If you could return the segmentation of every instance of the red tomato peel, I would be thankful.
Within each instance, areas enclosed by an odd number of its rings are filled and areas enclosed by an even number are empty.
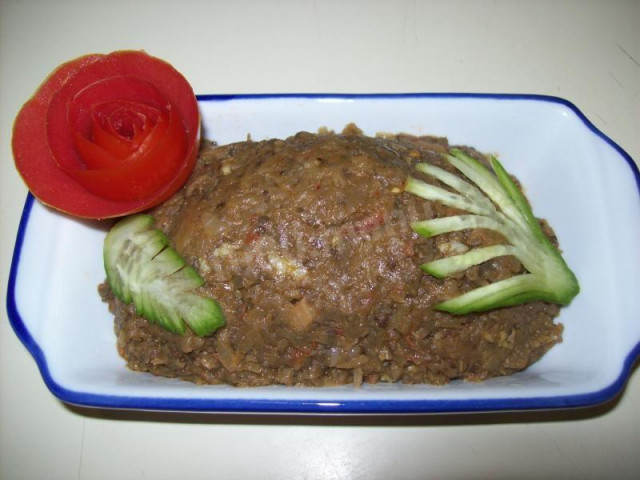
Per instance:
[[[131,105],[126,102],[111,102],[95,105],[91,113],[91,134],[93,143],[118,158],[127,156],[134,152],[140,146],[155,124],[159,115],[157,110],[142,104],[135,104]],[[77,131],[74,134],[74,141],[79,137],[86,138]],[[139,111],[147,109],[145,114]],[[129,125],[128,129],[124,129],[124,125]]]
[[[150,132],[154,125],[152,117],[157,119],[158,112],[149,110],[146,115],[136,112],[145,106],[139,104],[134,106],[129,106],[125,104],[115,105],[111,103],[106,105],[98,105],[95,109],[92,116],[92,128],[93,142],[116,156],[125,156],[130,154],[139,147],[143,140]],[[131,131],[125,131],[124,125],[128,125]]]
[[[16,166],[34,196],[47,205],[73,215],[88,218],[106,218],[130,214],[147,209],[167,199],[184,184],[194,167],[199,139],[199,116],[196,98],[188,82],[168,63],[139,51],[120,51],[105,55],[88,55],[61,65],[49,76],[19,113],[14,124],[12,145]]]
[[[77,132],[73,132],[73,139],[76,150],[83,159],[84,163],[88,170],[107,168],[117,168],[121,162],[121,156],[115,155],[111,152],[99,146],[96,142],[92,142]]]
[[[67,173],[88,189],[102,197],[117,200],[134,200],[152,195],[157,189],[158,184],[165,185],[173,179],[175,171],[179,169],[183,161],[186,150],[186,138],[181,123],[174,115],[161,116],[155,129],[148,135],[137,150],[122,160],[116,168],[84,169],[65,169]],[[163,158],[159,163],[158,158]]]

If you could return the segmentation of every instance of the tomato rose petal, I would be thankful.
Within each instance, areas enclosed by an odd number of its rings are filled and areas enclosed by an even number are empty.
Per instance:
[[[149,114],[149,110],[161,110],[167,107],[168,101],[164,95],[152,84],[134,77],[116,76],[90,83],[92,78],[79,74],[64,84],[51,100],[47,114],[47,138],[52,154],[61,166],[65,168],[83,168],[83,160],[73,148],[73,130],[89,138],[93,123],[92,112],[100,113],[93,108],[99,104],[107,105],[111,102],[116,102],[120,106],[125,102],[131,105],[137,104],[146,109],[145,113]]]
[[[87,139],[82,135],[76,132],[74,132],[73,136],[75,148],[80,154],[83,157],[85,166],[89,169],[94,169],[117,168],[122,162],[121,158],[106,150],[97,144]]]
[[[99,119],[95,111],[92,116],[92,126],[91,133],[92,143],[119,158],[129,155],[136,148],[137,144],[134,144],[133,140],[124,138],[117,133],[111,126],[111,121]],[[77,136],[82,136],[85,140],[87,138],[76,132]]]
[[[139,149],[127,158],[121,160],[120,165],[114,168],[77,170],[73,169],[68,170],[69,174],[92,191],[106,198],[117,200],[133,200],[146,197],[156,191],[158,184],[164,184],[172,179],[175,169],[183,161],[186,150],[186,136],[179,120],[172,114],[166,119],[162,116],[155,130],[147,137]]]
[[[91,134],[93,142],[99,146],[119,157],[125,157],[132,153],[150,133],[161,112],[146,105],[129,102],[109,102],[93,106],[92,114],[92,123]],[[122,129],[117,126],[129,122],[132,126],[132,133],[130,137],[122,134]],[[134,116],[138,118],[125,118]],[[71,124],[74,121],[70,119]]]

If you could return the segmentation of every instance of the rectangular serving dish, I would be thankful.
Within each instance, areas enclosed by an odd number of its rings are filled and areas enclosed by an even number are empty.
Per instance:
[[[537,216],[548,219],[558,235],[566,259],[579,279],[582,291],[569,307],[563,309],[558,320],[565,325],[564,341],[526,371],[480,383],[455,381],[446,386],[386,384],[324,388],[198,386],[190,383],[129,371],[117,353],[112,316],[97,294],[97,285],[103,281],[102,244],[107,225],[74,219],[50,210],[28,195],[17,237],[8,288],[7,308],[14,331],[35,359],[48,389],[63,402],[91,407],[214,412],[331,413],[420,413],[493,411],[560,408],[594,405],[610,400],[622,389],[640,352],[640,249],[640,174],[632,158],[594,126],[573,104],[561,98],[527,95],[459,94],[392,94],[368,95],[293,94],[289,95],[257,95],[199,96],[204,136],[221,144],[247,139],[285,138],[301,130],[314,132],[323,127],[338,131],[353,121],[368,135],[399,132],[447,136],[452,144],[471,145],[481,151],[498,154],[505,167],[522,181]]]

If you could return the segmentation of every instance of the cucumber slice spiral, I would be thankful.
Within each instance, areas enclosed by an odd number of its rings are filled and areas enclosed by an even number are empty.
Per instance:
[[[416,169],[439,180],[454,191],[449,190],[409,177],[404,190],[427,200],[438,201],[446,205],[470,213],[414,222],[411,226],[415,232],[427,238],[446,233],[473,228],[484,228],[500,232],[507,240],[509,245],[498,245],[474,249],[466,253],[432,261],[419,266],[423,271],[437,278],[443,278],[499,256],[514,255],[528,272],[481,287],[440,303],[433,307],[439,310],[459,314],[482,311],[539,300],[566,305],[578,294],[580,289],[577,279],[556,248],[545,235],[527,200],[496,157],[491,156],[489,160],[493,173],[480,162],[457,149],[453,149],[445,158],[472,183],[439,167],[425,163],[416,164]]]

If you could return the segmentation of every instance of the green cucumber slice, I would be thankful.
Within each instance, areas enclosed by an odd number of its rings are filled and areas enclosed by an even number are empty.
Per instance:
[[[196,294],[194,290],[205,283],[194,268],[186,264],[182,257],[168,245],[168,239],[164,233],[154,228],[154,218],[144,213],[125,218],[114,225],[105,238],[103,254],[107,281],[115,296],[125,303],[134,305],[139,315],[173,333],[184,334],[187,326],[197,335],[203,337],[211,334],[225,324],[222,309],[216,300]]]
[[[467,178],[462,178],[429,164],[417,164],[416,169],[439,180],[451,188],[453,192],[411,177],[405,182],[405,191],[431,201],[436,201],[470,213],[413,222],[412,229],[417,233],[427,238],[446,233],[473,228],[485,228],[500,232],[509,244],[475,249],[466,253],[429,262],[419,266],[423,271],[438,278],[443,278],[472,266],[502,255],[514,255],[522,264],[528,273],[520,275],[472,290],[464,294],[437,304],[434,308],[456,314],[464,314],[539,300],[566,305],[581,291],[577,279],[557,249],[544,234],[527,200],[501,164],[494,156],[490,158],[491,171],[480,162],[456,148],[443,157]]]

